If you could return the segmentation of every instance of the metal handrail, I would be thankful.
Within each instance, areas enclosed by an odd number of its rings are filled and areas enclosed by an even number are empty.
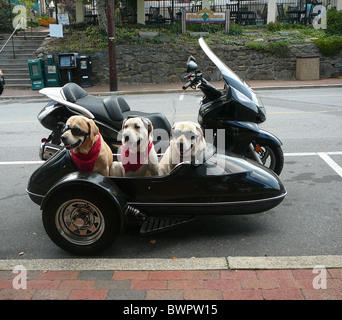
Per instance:
[[[13,57],[15,60],[15,54],[14,47],[13,36],[21,24],[21,22],[23,18],[24,17],[21,17],[16,27],[10,36],[2,47],[0,51],[0,54],[6,46],[8,42],[12,39],[12,45]],[[25,39],[26,41],[26,36]]]

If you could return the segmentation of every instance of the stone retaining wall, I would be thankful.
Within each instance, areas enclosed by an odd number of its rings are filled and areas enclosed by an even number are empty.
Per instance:
[[[176,44],[153,44],[137,46],[121,45],[116,46],[117,56],[117,70],[118,80],[120,84],[155,83],[169,83],[181,81],[186,74],[186,62],[189,55],[193,55],[197,60],[200,70],[204,72],[204,77],[210,81],[216,81],[220,80],[220,74],[217,69],[206,56],[199,46],[194,46],[182,47]],[[291,80],[295,79],[296,73],[296,57],[306,55],[316,55],[320,56],[320,78],[342,77],[342,55],[331,57],[322,56],[317,47],[313,44],[306,45],[296,45],[291,47],[291,53],[288,58],[284,58],[274,55],[240,46],[222,45],[210,46],[213,51],[235,72],[244,80]],[[95,53],[91,54],[93,65],[92,79],[94,84],[106,84],[109,82],[108,59],[108,53],[100,51]]]

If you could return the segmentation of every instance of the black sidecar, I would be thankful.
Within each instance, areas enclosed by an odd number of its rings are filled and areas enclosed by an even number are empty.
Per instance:
[[[142,233],[155,231],[185,222],[197,215],[240,214],[251,214],[270,210],[279,204],[286,195],[286,190],[276,174],[264,167],[241,157],[217,154],[213,148],[209,148],[200,164],[181,163],[169,174],[163,176],[141,177],[105,177],[99,174],[87,172],[78,172],[69,152],[64,149],[51,158],[33,173],[28,184],[27,191],[32,201],[41,206],[44,227],[48,235],[58,246],[74,254],[83,255],[97,254],[112,245],[124,230],[129,217],[142,220]]]

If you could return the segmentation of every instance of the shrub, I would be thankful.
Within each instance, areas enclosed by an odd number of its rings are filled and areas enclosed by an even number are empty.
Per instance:
[[[282,57],[288,57],[290,54],[290,46],[288,42],[286,41],[271,41],[273,42],[269,42],[266,44],[259,42],[250,42],[246,44],[247,47],[253,50],[260,51],[268,52],[268,53]]]
[[[327,32],[331,34],[337,34],[342,35],[342,11],[337,11],[336,9],[332,9],[327,11]]]
[[[243,26],[239,25],[240,24],[230,23],[229,30],[229,34],[232,35],[236,35],[234,36],[241,35],[242,35],[244,30]]]
[[[266,28],[267,28],[268,31],[273,32],[280,31],[282,27],[281,23],[279,22],[272,22],[268,23]]]
[[[247,47],[253,50],[260,51],[266,51],[266,45],[264,43],[260,42],[250,42],[246,44],[246,48]]]
[[[290,47],[288,42],[286,41],[277,41],[273,42],[268,42],[266,50],[270,53],[273,54],[283,57],[285,57],[289,56],[290,52]]]
[[[337,55],[342,49],[342,40],[341,38],[333,37],[329,37],[325,38],[320,38],[316,40],[314,40],[314,42],[317,46],[321,52],[323,54],[329,56]]]
[[[11,9],[9,5],[1,2],[0,0],[0,30],[3,31],[9,31],[13,30],[12,24],[10,19],[10,15]]]

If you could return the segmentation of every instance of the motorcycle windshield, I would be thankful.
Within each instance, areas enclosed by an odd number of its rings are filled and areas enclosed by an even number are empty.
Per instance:
[[[216,66],[220,71],[223,77],[227,84],[242,93],[252,101],[258,105],[258,100],[255,94],[250,87],[235,74],[229,67],[216,56],[206,43],[203,38],[199,38],[199,43],[202,49],[206,54],[209,58]]]

